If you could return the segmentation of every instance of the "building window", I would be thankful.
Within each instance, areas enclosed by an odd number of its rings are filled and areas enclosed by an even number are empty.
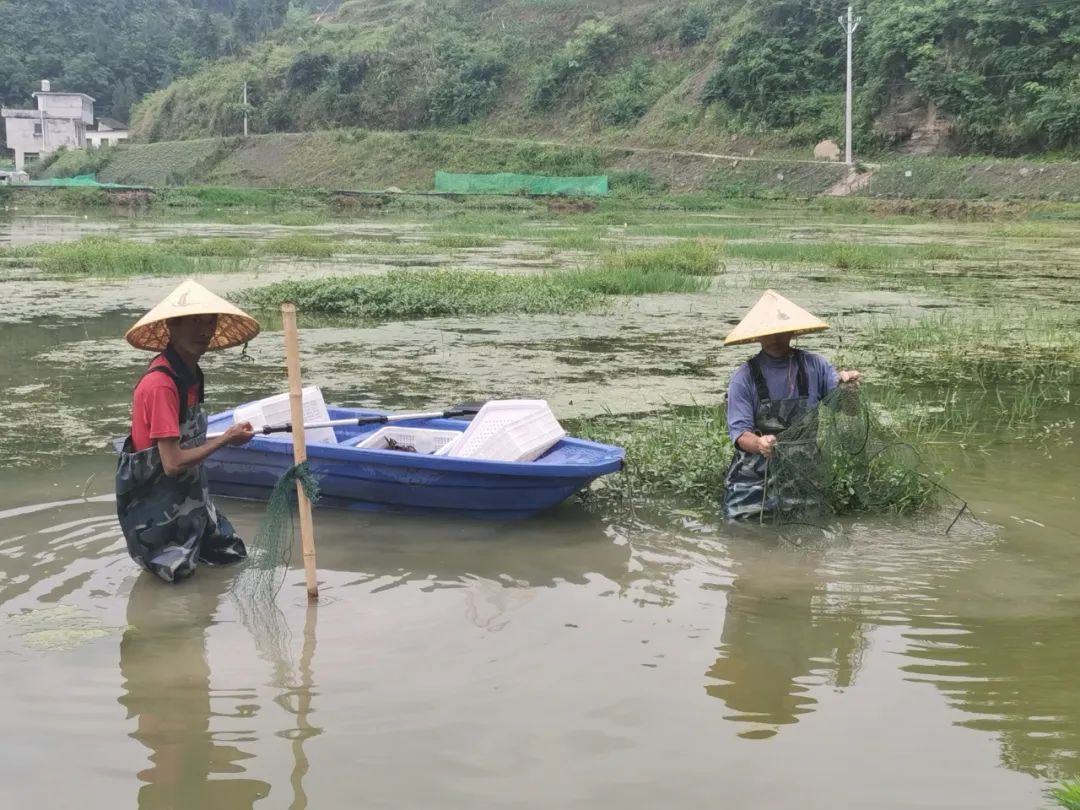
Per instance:
[[[34,136],[39,138],[42,134],[42,126],[41,122],[34,122]]]

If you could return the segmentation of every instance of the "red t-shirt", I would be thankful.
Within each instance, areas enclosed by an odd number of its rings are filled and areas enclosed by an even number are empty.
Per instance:
[[[145,374],[136,387],[133,396],[131,435],[134,453],[152,446],[157,439],[179,438],[179,396],[176,383],[169,375],[159,372]],[[188,408],[194,408],[199,402],[201,392],[199,383],[194,383],[187,390]],[[172,368],[163,356],[159,356],[150,364],[150,368],[162,366]]]

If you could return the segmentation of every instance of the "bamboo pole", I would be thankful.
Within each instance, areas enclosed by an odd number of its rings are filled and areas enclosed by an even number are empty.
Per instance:
[[[287,364],[294,458],[294,463],[298,465],[307,460],[306,450],[298,338],[295,306],[289,302],[281,306],[286,346]],[[300,482],[297,482],[298,505],[305,575],[309,604],[318,600],[318,592],[313,523],[310,502]]]

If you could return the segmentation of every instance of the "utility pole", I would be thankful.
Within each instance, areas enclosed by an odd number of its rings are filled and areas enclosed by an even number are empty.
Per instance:
[[[846,16],[839,17],[840,25],[844,28],[847,38],[846,95],[845,146],[845,161],[848,166],[853,165],[852,148],[852,116],[853,94],[852,59],[853,35],[861,21],[861,17],[853,17],[853,9],[849,4]]]
[[[248,137],[248,84],[245,80],[243,91],[243,107],[244,111],[243,130],[243,135],[245,139]],[[849,86],[850,84],[850,55],[849,57]]]

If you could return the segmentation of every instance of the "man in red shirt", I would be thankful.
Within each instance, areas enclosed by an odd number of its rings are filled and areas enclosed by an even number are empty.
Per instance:
[[[233,426],[221,436],[206,441],[207,418],[201,406],[204,394],[203,377],[198,361],[206,351],[241,345],[256,336],[261,328],[253,318],[194,282],[186,281],[127,332],[127,341],[137,348],[159,351],[135,389],[132,408],[132,427],[119,458],[116,480],[118,514],[131,556],[139,565],[171,583],[193,574],[198,563],[220,564],[237,561],[247,556],[244,544],[210,498],[203,461],[222,447],[245,444],[254,435],[249,422]]]

